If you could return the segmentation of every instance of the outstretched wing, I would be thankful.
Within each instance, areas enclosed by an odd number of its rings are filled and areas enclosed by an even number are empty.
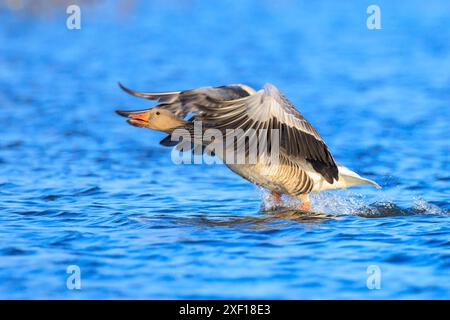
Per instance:
[[[126,92],[137,97],[139,97],[158,102],[158,107],[164,108],[170,111],[176,115],[183,118],[190,112],[195,113],[200,111],[196,106],[208,105],[212,102],[230,100],[236,99],[247,96],[256,92],[256,91],[246,85],[236,84],[227,85],[215,87],[205,87],[189,90],[166,92],[143,92],[130,89],[118,83],[119,87]]]
[[[330,183],[333,183],[333,179],[338,180],[338,168],[326,144],[319,134],[315,129],[280,91],[274,86],[270,84],[266,84],[263,89],[252,95],[234,100],[215,103],[202,104],[196,106],[203,114],[198,118],[207,123],[208,127],[212,127],[220,129],[236,129],[241,128],[245,130],[251,129],[278,129],[281,137],[280,145],[288,156],[302,158],[308,161],[313,167],[318,172]]]
[[[219,87],[208,87],[185,91],[161,93],[143,93],[124,88],[123,89],[136,96],[158,101],[158,107],[166,108],[177,115],[183,117],[190,113],[194,115],[191,120],[202,120],[205,127],[218,129],[224,131],[228,129],[258,130],[263,129],[269,130],[278,129],[280,134],[280,146],[287,156],[304,159],[310,163],[316,171],[322,175],[331,184],[334,180],[338,180],[338,168],[326,144],[317,131],[276,87],[270,84],[266,84],[263,89],[257,92],[244,85],[231,85]]]

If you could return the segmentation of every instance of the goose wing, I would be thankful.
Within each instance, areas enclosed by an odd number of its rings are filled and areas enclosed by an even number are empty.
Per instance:
[[[201,102],[196,94],[190,99],[198,114],[195,118],[204,122],[206,126],[222,130],[229,129],[241,129],[245,131],[251,129],[265,129],[269,130],[278,129],[280,136],[280,147],[288,157],[305,159],[319,173],[330,183],[338,179],[338,169],[336,163],[327,146],[317,131],[279,90],[273,84],[266,84],[263,89],[251,95],[228,101],[215,101],[211,96],[203,95]]]
[[[279,90],[273,84],[267,84],[258,92],[247,86],[239,84],[216,87],[205,87],[191,90],[159,93],[148,93],[131,90],[119,84],[123,90],[133,95],[159,102],[158,107],[166,108],[178,116],[184,117],[190,113],[194,115],[190,120],[201,120],[206,128],[214,128],[224,131],[228,129],[258,130],[265,129],[269,131],[273,129],[279,130],[280,138],[280,146],[286,156],[307,160],[318,173],[319,173],[330,183],[338,179],[338,167],[326,144],[317,131]]]
[[[245,85],[239,84],[235,84],[212,87],[206,87],[190,90],[163,92],[145,92],[133,90],[126,87],[120,83],[118,83],[119,87],[126,92],[134,96],[158,102],[158,107],[164,108],[170,111],[176,115],[183,118],[190,112],[195,113],[201,111],[196,106],[207,106],[216,101],[224,101],[236,99],[248,96],[256,92],[255,90]]]

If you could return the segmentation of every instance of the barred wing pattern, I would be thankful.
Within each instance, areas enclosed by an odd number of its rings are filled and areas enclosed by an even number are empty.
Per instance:
[[[298,158],[305,160],[311,164],[315,171],[321,174],[327,182],[332,183],[338,180],[338,168],[327,146],[319,134],[314,128],[282,93],[273,84],[265,84],[263,89],[256,92],[252,89],[243,85],[233,85],[217,87],[207,87],[185,91],[162,93],[146,93],[134,91],[121,87],[126,91],[134,95],[152,100],[157,100],[159,103],[158,107],[166,108],[179,116],[184,117],[191,112],[194,116],[189,121],[201,120],[206,128],[215,128],[224,131],[228,129],[258,130],[265,129],[269,132],[273,129],[278,129],[280,133],[280,147],[284,155],[292,159]]]

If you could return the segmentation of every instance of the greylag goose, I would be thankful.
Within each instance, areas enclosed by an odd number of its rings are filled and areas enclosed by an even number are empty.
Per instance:
[[[205,134],[208,129],[213,129],[227,136],[230,130],[240,130],[252,138],[258,134],[258,140],[248,140],[237,138],[241,143],[234,140],[224,146],[224,151],[240,149],[245,155],[244,162],[228,161],[235,158],[226,158],[223,152],[218,155],[232,171],[251,182],[270,191],[273,201],[279,205],[283,194],[297,198],[301,201],[300,210],[309,211],[311,207],[309,196],[310,192],[318,192],[329,189],[347,188],[358,185],[370,185],[381,188],[376,182],[366,179],[335,161],[326,144],[317,131],[282,93],[273,84],[266,84],[259,92],[245,85],[237,84],[214,87],[204,87],[191,90],[155,93],[135,91],[125,87],[119,83],[120,87],[129,94],[158,102],[155,107],[143,110],[132,111],[116,110],[119,115],[129,118],[128,122],[132,125],[164,132],[170,134],[159,143],[166,146],[182,145],[183,141],[172,141],[177,130],[184,129],[192,139],[187,141],[192,148],[199,144],[204,151],[206,143],[201,139],[196,139],[194,124],[201,121],[201,134]],[[263,150],[255,162],[248,162],[250,148],[257,143],[249,143],[248,141],[258,142]],[[272,154],[276,150],[276,161],[270,161]],[[273,140],[274,135],[277,139]]]

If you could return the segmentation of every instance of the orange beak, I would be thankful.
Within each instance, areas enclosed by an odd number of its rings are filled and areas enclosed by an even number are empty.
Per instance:
[[[122,110],[116,110],[116,113],[124,117],[125,117],[129,118],[128,123],[134,126],[141,127],[145,127],[148,125],[150,118],[150,108],[145,110],[128,111]]]

